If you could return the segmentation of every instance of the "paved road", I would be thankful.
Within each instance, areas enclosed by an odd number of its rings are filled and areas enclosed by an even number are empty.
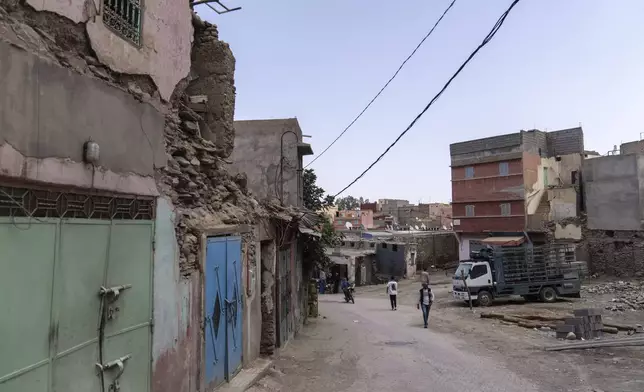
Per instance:
[[[250,391],[259,392],[284,390],[314,392],[328,391],[377,392],[384,391],[435,392],[487,392],[546,391],[507,370],[503,365],[490,356],[486,357],[468,351],[468,347],[448,335],[437,333],[430,329],[423,329],[421,314],[412,306],[401,306],[396,312],[389,310],[386,296],[381,299],[358,297],[356,305],[343,303],[339,295],[327,295],[320,298],[320,317],[304,330],[302,336],[291,343],[275,362],[278,370],[261,381]]]

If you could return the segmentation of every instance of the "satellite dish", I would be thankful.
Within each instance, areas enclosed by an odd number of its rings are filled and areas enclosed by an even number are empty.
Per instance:
[[[417,232],[419,229],[419,228],[416,224],[416,226],[414,226],[414,228]]]
[[[346,222],[345,225],[347,229],[351,230],[352,226],[353,227],[351,223],[352,222]]]
[[[426,230],[426,225],[424,224],[422,224],[421,227],[422,230]]]

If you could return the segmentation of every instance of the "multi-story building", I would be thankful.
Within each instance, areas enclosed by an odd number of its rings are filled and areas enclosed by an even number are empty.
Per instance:
[[[357,230],[361,229],[363,230],[373,228],[374,220],[374,213],[370,210],[343,210],[341,211],[337,211],[333,223],[335,229],[341,230],[349,228]]]
[[[560,200],[550,200],[548,196],[551,188],[578,184],[582,159],[584,155],[583,132],[580,127],[552,132],[544,132],[537,130],[526,131],[451,144],[450,149],[451,159],[453,226],[459,237],[461,258],[469,258],[470,248],[491,235],[495,235],[499,241],[507,241],[542,240],[543,227],[554,203],[560,209]],[[571,204],[576,212],[577,202],[575,198]],[[530,238],[529,233],[536,234]]]
[[[452,228],[452,208],[451,204],[445,203],[429,203],[428,205],[430,218],[439,220],[441,228],[450,229]]]

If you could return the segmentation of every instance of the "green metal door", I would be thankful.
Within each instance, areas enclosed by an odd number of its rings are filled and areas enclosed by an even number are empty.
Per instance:
[[[7,217],[0,205],[0,240],[4,271],[0,276],[0,287],[10,295],[0,296],[0,311],[3,321],[0,325],[0,391],[5,392],[100,391],[145,392],[150,390],[151,343],[153,223],[152,219],[126,219],[128,214],[116,215],[115,199],[110,200],[109,216],[116,219],[83,219],[43,217],[38,217],[38,211],[29,211],[27,203],[19,208],[32,213],[32,217]],[[25,193],[23,200],[31,198]],[[124,204],[129,199],[119,199]]]

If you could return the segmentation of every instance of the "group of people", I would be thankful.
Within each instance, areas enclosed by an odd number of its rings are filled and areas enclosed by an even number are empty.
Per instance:
[[[320,270],[319,273],[318,286],[319,284],[319,294],[326,294],[326,289],[327,283],[331,283],[332,289],[332,293],[335,294],[339,293],[340,291],[344,292],[344,291],[349,285],[348,279],[346,276],[340,277],[337,272],[333,275],[327,278],[327,274],[324,270]]]
[[[429,312],[434,301],[434,294],[429,286],[429,274],[425,268],[421,274],[421,280],[422,286],[419,291],[419,300],[416,308],[422,310],[424,328],[428,328]],[[386,291],[389,296],[392,311],[397,311],[398,283],[393,275],[387,285]]]

